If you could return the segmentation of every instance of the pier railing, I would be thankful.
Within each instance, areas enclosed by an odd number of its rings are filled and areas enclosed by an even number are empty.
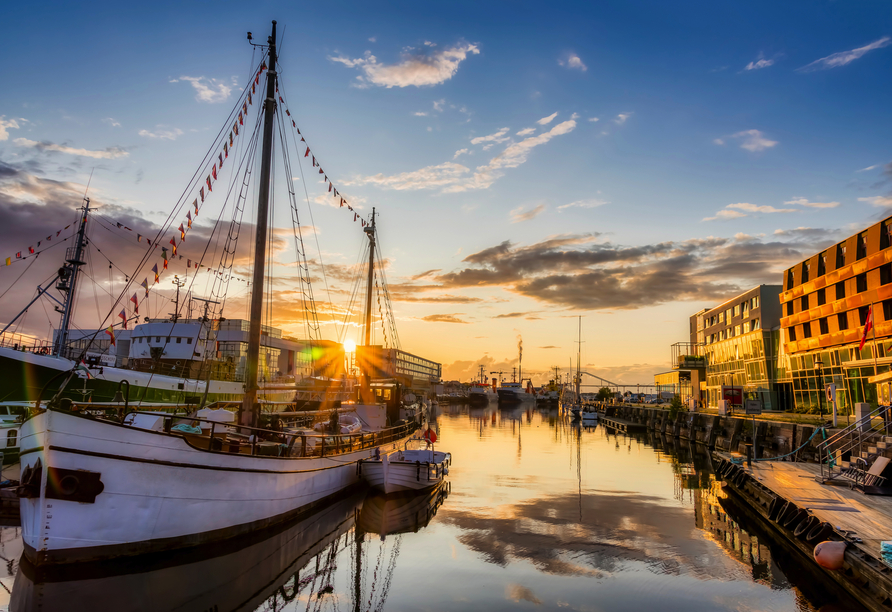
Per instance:
[[[875,410],[821,442],[817,445],[818,457],[822,473],[815,479],[824,483],[839,477],[849,481],[855,486],[871,485],[882,479],[870,473],[870,469],[877,457],[882,456],[890,445],[885,438],[892,433],[892,406],[880,406]]]

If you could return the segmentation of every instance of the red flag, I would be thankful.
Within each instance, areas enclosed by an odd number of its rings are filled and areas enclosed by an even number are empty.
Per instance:
[[[181,234],[181,241],[184,241],[185,235],[185,231],[183,227],[183,224],[181,223],[178,228]]]
[[[319,173],[322,174],[324,174],[324,172],[320,165],[319,169]]]
[[[172,245],[173,245],[172,255],[175,256],[176,256],[176,250],[177,246],[174,238],[171,238],[170,243]]]
[[[305,158],[309,156],[310,152],[310,150],[308,146],[307,148],[304,156]]]
[[[208,193],[212,192],[212,187],[211,178],[209,174],[206,180],[206,184],[208,189]]]
[[[163,261],[163,269],[166,270],[168,269],[168,260],[165,258]]]
[[[316,162],[314,154],[312,157],[313,167],[316,167],[317,163]]]
[[[28,247],[29,251],[29,254],[33,254],[34,252],[34,248],[30,246]]]
[[[284,98],[283,100],[282,96],[279,96],[279,101],[284,104]]]
[[[300,128],[297,128],[297,132],[300,136],[301,133],[299,129]]]
[[[219,166],[222,170],[223,160],[224,159],[222,153],[220,153],[218,154],[219,162]]]
[[[292,123],[294,128],[296,128],[296,123],[292,118]]]
[[[245,115],[246,115],[248,111],[247,106],[247,102],[243,102],[243,111]]]
[[[198,200],[197,197],[193,203],[195,209],[195,213],[197,217],[198,211]]]
[[[259,78],[258,76],[255,80],[255,83],[252,84],[251,92],[252,94],[256,92],[256,85],[258,80],[259,82]]]
[[[328,192],[330,193],[332,190],[332,185],[329,181],[329,187]]]
[[[344,200],[345,199],[341,198],[340,203],[340,207],[344,207]]]
[[[192,266],[192,264],[191,259],[187,259],[187,267],[191,268]]]
[[[121,309],[123,310],[117,315],[122,319],[123,323],[123,329],[127,330],[127,318],[125,310]]]
[[[204,186],[200,189],[200,193],[201,201],[203,204],[205,197],[204,190]]]
[[[286,109],[286,115],[289,116],[290,116],[290,110]]]
[[[243,122],[243,113],[240,111],[238,118],[238,121],[240,125],[244,125]]]
[[[132,297],[131,296],[130,301],[134,303],[134,308],[135,314],[139,315],[138,310],[138,299],[136,293],[134,293]]]
[[[113,330],[113,326],[110,326],[106,331],[110,338],[110,342],[111,346],[115,346],[115,336]]]
[[[16,255],[16,259],[21,259],[22,257],[21,252],[17,252]]]
[[[212,169],[212,175],[215,182],[217,179],[216,165],[215,163]]]
[[[159,271],[156,263],[153,267],[152,270],[154,272],[155,278],[155,283],[159,283]]]
[[[869,307],[866,319],[862,336],[859,346],[859,351],[863,349],[869,332],[873,327],[872,305]]]
[[[354,223],[357,219],[358,214],[356,213],[354,213]]]
[[[225,157],[228,158],[228,143],[224,142],[224,149]]]
[[[187,227],[191,228],[192,222],[192,220],[191,211],[187,211],[188,226]]]

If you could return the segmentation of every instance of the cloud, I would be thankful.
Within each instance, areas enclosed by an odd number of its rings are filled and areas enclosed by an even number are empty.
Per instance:
[[[586,209],[598,207],[608,203],[608,201],[596,199],[588,199],[586,200],[581,200],[566,204],[557,207],[557,211],[561,211],[570,208],[577,207]]]
[[[515,208],[510,213],[511,219],[511,223],[516,223],[531,220],[545,211],[546,207],[543,203],[530,210],[525,212],[522,207]]]
[[[423,50],[409,48],[402,56],[402,62],[390,65],[379,63],[376,57],[367,51],[363,58],[351,59],[341,56],[329,56],[329,60],[343,64],[347,67],[358,69],[363,73],[356,77],[360,87],[375,85],[389,88],[413,86],[417,87],[437,85],[451,79],[457,71],[460,64],[470,55],[480,54],[477,44],[461,43],[451,47],[432,51],[430,46]]]
[[[875,164],[862,169],[855,171],[859,173],[873,170],[881,166],[883,164]]]
[[[121,123],[113,118],[107,117],[109,118],[104,118],[102,121],[111,127],[121,127]]]
[[[25,122],[24,118],[19,120],[13,119],[6,120],[4,115],[0,115],[0,141],[8,140],[9,136],[8,129],[20,129],[19,121]]]
[[[227,101],[235,84],[234,80],[229,84],[214,78],[181,76],[177,79],[169,81],[173,83],[180,81],[190,82],[196,93],[195,99],[200,102],[209,103],[221,103]]]
[[[737,132],[730,137],[734,138],[741,139],[740,147],[753,152],[758,152],[776,146],[779,142],[766,139],[761,131],[754,129]]]
[[[784,204],[789,205],[798,205],[810,208],[818,208],[823,209],[832,208],[836,208],[840,206],[840,202],[836,201],[830,202],[811,202],[805,198],[794,198],[793,200],[785,201]]]
[[[600,120],[598,117],[592,117],[587,120],[590,122],[596,122]]]
[[[167,126],[160,125],[156,126],[155,131],[150,131],[146,129],[142,129],[138,133],[140,136],[152,139],[165,140],[176,140],[179,136],[183,134],[183,131],[178,128],[170,128]]]
[[[781,209],[768,205],[756,205],[749,203],[734,203],[726,206],[725,209],[718,211],[715,216],[704,218],[703,221],[711,221],[721,219],[731,219],[749,216],[744,213],[760,213],[764,214],[793,213],[798,212],[797,209],[789,208],[785,209]]]
[[[535,128],[529,127],[530,128],[525,128],[521,130],[516,133],[517,136],[526,136],[535,133]]]
[[[632,114],[631,111],[627,113],[621,113],[617,115],[613,122],[618,125],[623,125]]]
[[[471,140],[471,144],[475,144],[475,145],[488,142],[501,143],[511,140],[506,135],[510,128],[505,127],[500,129],[495,133],[486,136],[476,137]]]
[[[558,113],[559,112],[556,112],[552,114],[539,120],[535,122],[540,125],[546,125],[550,123],[557,117]]]
[[[110,147],[99,151],[75,148],[46,141],[35,141],[23,138],[18,138],[13,141],[16,145],[26,147],[34,148],[42,152],[55,152],[97,159],[116,159],[129,156],[129,152],[119,147]]]
[[[471,176],[469,167],[453,162],[448,162],[390,176],[381,174],[359,177],[343,182],[346,185],[375,185],[384,189],[404,190],[440,189],[444,193],[451,193],[488,188],[503,175],[503,170],[516,167],[526,162],[530,153],[535,147],[545,144],[555,137],[573,131],[577,124],[572,119],[556,125],[547,132],[508,144],[505,149],[496,155],[486,164],[477,167]],[[509,140],[504,135],[508,128],[494,134],[473,139],[481,143],[489,139],[492,145],[502,139]]]
[[[429,115],[429,113],[427,112],[422,111],[418,111],[414,113],[414,116],[425,117]]]
[[[746,71],[758,70],[772,66],[776,61],[772,59],[760,59],[755,62],[750,62],[745,66],[743,70]]]
[[[557,346],[552,345],[548,345],[546,346],[541,346],[536,348],[544,350],[551,349],[557,349],[562,348]]]
[[[432,315],[428,315],[421,318],[421,320],[428,322],[453,323],[463,324],[467,324],[470,322],[459,319],[457,316],[449,314],[436,314]],[[461,312],[456,314],[462,314]]]
[[[377,37],[372,37],[368,38],[369,43],[370,42],[375,43],[377,39],[375,38]]]
[[[456,151],[453,157],[453,160],[458,158],[460,155],[465,154],[469,154],[469,149],[465,148],[459,149],[461,150]]]
[[[892,42],[892,38],[886,36],[880,39],[862,47],[842,52],[835,53],[823,58],[817,60],[796,70],[802,72],[808,72],[844,66],[861,57],[870,51],[888,46]]]
[[[725,141],[724,140],[720,138],[717,138],[713,140],[713,143],[717,145],[724,145],[725,143]]]
[[[584,72],[588,69],[587,67],[579,57],[579,56],[571,52],[563,59],[558,60],[559,65],[567,67],[573,69],[577,69]]]
[[[746,217],[747,215],[739,211],[727,209],[724,209],[717,212],[715,216],[702,218],[702,221],[710,221],[730,219]]]
[[[858,198],[858,201],[867,203],[875,207],[892,207],[892,196],[873,196],[869,197],[864,197]]]

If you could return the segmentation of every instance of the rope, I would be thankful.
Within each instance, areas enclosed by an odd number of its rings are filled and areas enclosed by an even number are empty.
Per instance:
[[[823,432],[825,428],[823,426],[819,426],[812,434],[806,442],[792,452],[780,456],[768,458],[755,458],[751,461],[776,461],[795,454],[807,446],[811,441],[819,432]],[[732,457],[731,462],[742,466],[744,459],[739,457],[739,459]]]

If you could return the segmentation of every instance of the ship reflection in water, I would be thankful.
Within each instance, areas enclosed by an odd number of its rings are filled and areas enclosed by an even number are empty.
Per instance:
[[[6,570],[15,576],[9,608],[15,612],[65,610],[182,610],[216,612],[232,610],[495,610],[531,607],[577,610],[847,610],[847,604],[815,584],[806,561],[790,556],[755,525],[746,525],[713,478],[708,457],[701,448],[649,435],[623,436],[603,427],[580,428],[554,410],[477,408],[446,406],[435,422],[443,448],[455,457],[448,482],[417,497],[356,494],[277,531],[219,547],[102,567],[80,565],[40,575],[23,560],[16,573],[14,558]],[[0,581],[8,589],[11,577]]]

